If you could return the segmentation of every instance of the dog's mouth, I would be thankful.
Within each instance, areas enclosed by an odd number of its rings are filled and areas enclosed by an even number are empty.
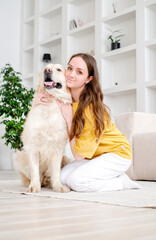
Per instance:
[[[44,73],[44,85],[45,89],[51,89],[55,88],[60,89],[62,88],[62,84],[59,82],[54,81],[53,78],[53,72],[51,68],[45,68]]]
[[[51,89],[55,88],[59,89],[62,88],[62,84],[58,82],[55,82],[49,78],[46,78],[44,81],[44,87],[47,89]]]

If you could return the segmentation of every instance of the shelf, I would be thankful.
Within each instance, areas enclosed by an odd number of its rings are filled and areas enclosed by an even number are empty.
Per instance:
[[[156,0],[150,0],[146,1],[144,5],[146,6],[144,7],[148,7],[153,8],[153,6],[156,10]]]
[[[23,76],[22,77],[24,82],[24,86],[29,90],[32,88],[34,88],[33,83],[33,76],[34,78],[33,73],[28,73],[30,74],[27,74]]]
[[[95,26],[95,22],[91,22],[91,23],[84,24],[83,26],[79,26],[76,28],[67,32],[69,33],[67,34],[71,35],[78,34],[82,32],[83,31],[87,32],[89,29],[89,32],[91,28],[92,30]]]
[[[44,11],[40,13],[40,17],[49,18],[51,18],[52,14],[58,14],[56,13],[61,12],[62,6],[61,2],[60,4],[57,5],[48,10]]]
[[[49,8],[51,9],[47,11],[42,14],[39,18],[39,42],[42,43],[46,42],[46,43],[58,40],[60,37],[61,32],[62,34],[62,9],[61,4],[57,4],[56,6]]]
[[[114,60],[119,58],[120,57],[129,57],[131,55],[135,55],[136,53],[136,44],[133,44],[133,45],[122,47],[118,49],[110,51],[104,54],[102,54],[102,58],[105,58],[106,60],[106,58]]]
[[[24,76],[28,76],[31,74],[29,73],[33,73],[34,65],[34,55],[32,51],[31,52],[29,51],[24,51],[23,54],[23,62],[24,68],[22,72]]]
[[[117,13],[115,13],[110,16],[102,18],[102,20],[103,22],[108,24],[111,25],[116,25],[122,22],[124,22],[130,19],[135,18],[136,12],[136,6],[132,6],[134,7],[131,7],[122,11],[121,11]]]
[[[46,40],[45,40],[41,42],[40,41],[40,46],[47,46],[48,48],[48,46],[56,44],[61,42],[62,34],[56,34],[56,35],[46,38]]]
[[[74,54],[80,52],[84,52],[91,53],[93,50],[95,53],[95,33],[93,25],[92,27],[88,27],[83,29],[83,31],[78,31],[73,34],[68,35],[67,55],[67,59],[68,59]]]
[[[145,12],[145,39],[146,41],[150,41],[151,39],[155,39],[156,37],[156,29],[154,24],[152,24],[156,22],[156,1],[151,1],[146,3]]]
[[[126,11],[129,9],[131,9],[131,8],[136,6],[136,0],[113,0],[115,1],[102,0],[102,17],[107,18],[108,16],[115,15],[119,13],[123,13],[121,12]]]
[[[70,4],[76,2],[78,0],[67,0],[67,3]]]
[[[60,40],[49,42],[42,45],[40,45],[38,55],[38,71],[40,71],[44,67],[46,63],[42,61],[43,57],[43,54],[47,53],[51,54],[51,62],[54,63],[60,63],[60,64],[62,63],[61,56],[62,49],[62,45],[61,38]]]
[[[133,87],[135,87],[134,83],[135,84],[137,80],[136,77],[136,54],[131,54],[127,55],[119,56],[121,55],[109,58],[103,58],[102,65],[102,79],[104,79],[104,81],[102,83],[102,88],[105,89],[109,89],[109,91],[120,91],[120,89],[123,85],[123,89],[127,88],[128,86]]]
[[[70,23],[73,19],[76,23],[78,27],[79,25],[79,20],[81,21],[83,25],[86,25],[95,21],[95,1],[97,0],[78,0],[74,1],[68,1],[67,8],[67,16],[68,30],[70,30]],[[83,27],[82,25],[81,27]]]
[[[29,21],[29,19],[34,17],[35,13],[35,0],[24,0],[24,7],[23,5],[24,9],[24,17],[25,21]]]
[[[27,19],[24,23],[32,26],[34,25],[35,16],[31,16],[31,17]]]
[[[28,23],[24,24],[24,48],[27,48],[27,46],[32,46],[30,45],[34,44],[34,21],[31,20],[31,22],[29,19]]]
[[[107,52],[111,50],[111,41],[107,37],[115,31],[121,31],[117,34],[116,32],[115,36],[120,35],[124,35],[120,38],[121,48],[126,47],[130,47],[135,45],[136,43],[136,16],[131,18],[128,17],[124,20],[126,21],[119,21],[121,22],[117,24],[116,20],[116,16],[114,19],[116,25],[109,25],[108,22],[102,22],[102,31],[103,41],[104,43],[102,47],[103,49],[102,48],[103,53]],[[129,13],[128,14],[129,16]]]
[[[89,4],[89,6],[93,6],[92,3],[94,3],[95,0],[67,0],[67,4],[70,5],[74,6],[79,9],[85,8],[83,7],[86,6],[88,7]]]
[[[83,4],[81,3],[88,2],[91,0],[67,0],[67,4],[71,4],[76,6],[80,6]]]
[[[110,95],[105,95],[104,93],[104,99],[105,103],[110,109],[112,114],[110,115],[114,116],[121,113],[130,112],[135,112],[136,110],[136,91],[129,91],[127,92],[122,92],[122,94]]]
[[[148,47],[155,49],[156,49],[156,39],[152,39],[154,40],[147,41],[145,42],[145,46]]]
[[[145,90],[146,104],[146,112],[152,113],[156,113],[156,103],[155,105],[156,101],[156,88],[154,87],[155,88],[151,87],[153,88],[149,87],[148,89],[148,86]]]
[[[33,53],[34,51],[34,45],[32,45],[34,44],[30,45],[25,48],[24,47],[24,52],[26,52]]]
[[[23,79],[29,81],[31,81],[33,78],[33,73],[29,73],[29,74],[23,76]]]
[[[156,80],[152,80],[154,81],[147,81],[145,82],[145,86],[149,88],[153,88],[156,89]]]
[[[107,89],[103,89],[103,91],[104,95],[111,96],[115,96],[123,94],[135,92],[136,90],[136,84],[131,84],[129,85],[117,86]]]
[[[155,41],[150,41],[146,43],[145,54],[145,78],[146,82],[155,80],[156,78],[156,69],[155,65],[156,61],[156,41],[154,40]]]
[[[62,0],[38,0],[39,2],[39,11],[40,15],[45,14],[45,15],[49,13],[47,12],[51,12],[52,13],[58,9],[62,6]]]

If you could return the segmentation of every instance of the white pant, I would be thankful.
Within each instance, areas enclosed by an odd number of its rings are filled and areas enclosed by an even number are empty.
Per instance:
[[[72,190],[80,192],[85,192],[106,191],[121,190],[125,189],[136,188],[140,188],[140,186],[129,178],[125,173],[131,165],[131,160],[123,158],[115,154],[107,153],[91,160],[74,161],[68,164],[62,168],[61,173],[61,181],[63,185],[69,186]]]

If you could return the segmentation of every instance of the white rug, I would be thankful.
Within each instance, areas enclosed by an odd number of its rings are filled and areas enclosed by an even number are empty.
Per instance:
[[[21,186],[21,181],[19,180],[3,180],[1,181],[0,182],[0,191],[13,193],[20,194],[24,194],[36,196],[47,197],[58,199],[67,199],[83,201],[94,202],[106,204],[116,205],[120,206],[139,207],[147,207],[156,208],[156,182],[142,181],[137,182],[141,185],[141,189],[139,189],[108,192],[83,193],[80,193],[72,191],[68,193],[56,193],[49,189],[42,188],[40,193],[27,193],[25,188]]]

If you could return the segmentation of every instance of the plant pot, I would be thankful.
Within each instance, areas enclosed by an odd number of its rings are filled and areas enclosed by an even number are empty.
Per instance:
[[[116,43],[111,43],[111,50],[114,50],[120,48],[120,43],[118,42],[114,42]]]

